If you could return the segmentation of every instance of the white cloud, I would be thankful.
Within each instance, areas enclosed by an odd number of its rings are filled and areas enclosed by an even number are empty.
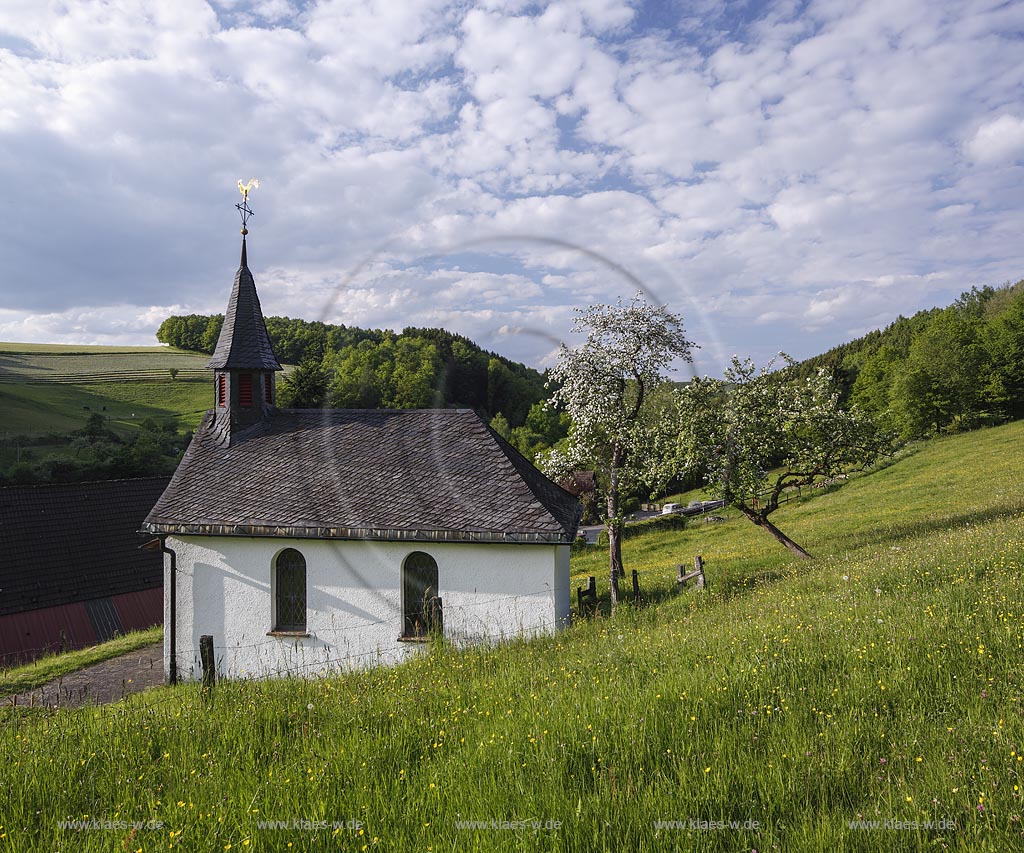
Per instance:
[[[981,125],[967,144],[968,152],[976,162],[987,164],[1004,162],[1024,158],[1024,119],[1008,114],[1004,114],[993,120]]]
[[[1024,64],[1020,60],[1024,5],[991,3],[935,4],[922,0],[775,2],[739,13],[737,4],[641,4],[608,0],[561,2],[394,0],[111,2],[7,2],[0,9],[0,141],[2,302],[0,337],[107,340],[152,341],[150,306],[177,304],[185,311],[222,310],[237,257],[234,181],[257,175],[250,255],[267,311],[393,328],[440,323],[538,364],[567,331],[573,305],[628,295],[639,281],[685,314],[704,366],[713,371],[731,352],[811,354],[894,316],[947,301],[970,286],[1021,277],[1018,235],[1024,227]]]

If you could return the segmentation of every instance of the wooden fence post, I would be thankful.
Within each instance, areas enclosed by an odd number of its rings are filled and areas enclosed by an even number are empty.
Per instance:
[[[438,636],[443,635],[443,603],[441,597],[434,596],[429,601],[426,615],[427,619],[428,632]]]
[[[634,602],[639,602],[640,598],[640,592],[638,576],[638,572],[635,568],[632,572],[632,578],[633,596]]]
[[[677,571],[677,589],[684,589],[689,581],[694,581],[694,588],[699,589],[705,589],[705,584],[704,563],[701,554],[694,557],[694,570],[685,574],[683,564],[679,565]]]
[[[696,555],[694,559],[694,570],[698,573],[695,579],[695,588],[702,589],[705,587],[704,563],[702,555]]]
[[[597,606],[596,577],[589,575],[587,588],[577,586],[578,605],[578,609],[581,616],[586,616],[588,612],[596,614]]]
[[[200,654],[202,670],[203,672],[202,677],[203,687],[207,689],[214,687],[216,677],[215,668],[213,636],[209,635],[202,635],[200,638]]]

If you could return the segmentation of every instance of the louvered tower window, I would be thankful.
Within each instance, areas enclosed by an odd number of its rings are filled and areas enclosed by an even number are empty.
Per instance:
[[[239,404],[243,407],[252,407],[253,403],[253,377],[251,373],[241,373],[239,376]]]
[[[226,406],[227,400],[227,390],[226,377],[223,373],[218,376],[217,393],[218,406],[222,407]]]
[[[303,555],[295,549],[288,548],[280,553],[275,562],[275,612],[274,631],[304,632],[306,628],[306,564]]]

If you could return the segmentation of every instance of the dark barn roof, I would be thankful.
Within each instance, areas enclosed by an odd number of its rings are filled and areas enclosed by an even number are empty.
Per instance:
[[[273,352],[252,274],[248,268],[245,242],[244,237],[240,265],[236,274],[224,321],[215,350],[207,364],[209,368],[233,370],[282,370]]]
[[[208,412],[167,489],[147,518],[143,529],[153,533],[365,539],[560,543],[573,541],[581,510],[577,499],[544,476],[470,410],[278,410],[264,422],[251,428],[229,447],[217,441]]]
[[[167,477],[0,488],[0,616],[160,587],[163,579],[163,558],[161,553],[140,551],[139,547],[146,539],[137,533],[141,521],[168,484]]]

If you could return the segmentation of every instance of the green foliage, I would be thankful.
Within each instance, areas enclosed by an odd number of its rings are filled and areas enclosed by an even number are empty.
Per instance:
[[[329,391],[330,405],[340,408],[373,408],[404,409],[427,408],[437,403],[434,390],[441,362],[433,344],[422,339],[388,336],[378,343],[366,341],[325,357],[324,366],[333,377]]]
[[[565,436],[565,426],[556,414],[535,416],[533,424],[525,424],[532,408],[546,397],[545,377],[536,370],[482,349],[467,338],[441,329],[407,327],[401,334],[285,317],[266,317],[266,325],[275,353],[282,363],[303,365],[301,373],[280,388],[280,404],[300,408],[326,405],[355,408],[416,408],[453,406],[473,408],[489,418],[501,412],[513,428],[524,428],[512,442],[529,457]],[[160,325],[158,340],[180,348],[209,353],[213,351],[224,317],[171,316]],[[320,394],[321,376],[315,366],[326,372],[326,393]]]
[[[532,461],[549,449],[555,446],[567,436],[570,421],[568,413],[555,411],[544,402],[537,402],[530,409],[523,425],[509,430],[509,434],[505,438],[528,459]]]
[[[83,427],[64,436],[54,436],[50,439],[53,444],[66,444],[74,455],[58,455],[35,461],[16,462],[0,475],[0,484],[17,484],[83,481],[87,480],[155,476],[172,473],[189,441],[189,436],[178,433],[172,421],[145,418],[133,432],[123,435],[110,429],[106,418],[101,413],[91,413]]]
[[[511,438],[511,429],[506,418],[499,412],[491,419],[490,424],[491,428],[503,438],[507,441]]]
[[[882,331],[874,332],[793,367],[789,375],[805,378],[824,365],[839,378],[842,398],[854,401],[879,423],[906,439],[921,438],[941,432],[955,432],[1024,416],[1024,281],[1011,286],[972,288],[947,308],[923,311],[908,319],[902,317]]]
[[[278,387],[277,405],[284,408],[321,408],[324,404],[328,390],[329,375],[320,360],[308,359],[302,362],[281,381]]]
[[[191,314],[172,316],[163,321],[157,331],[156,336],[158,341],[180,349],[211,354],[215,347],[223,321],[223,315],[210,316]]]

